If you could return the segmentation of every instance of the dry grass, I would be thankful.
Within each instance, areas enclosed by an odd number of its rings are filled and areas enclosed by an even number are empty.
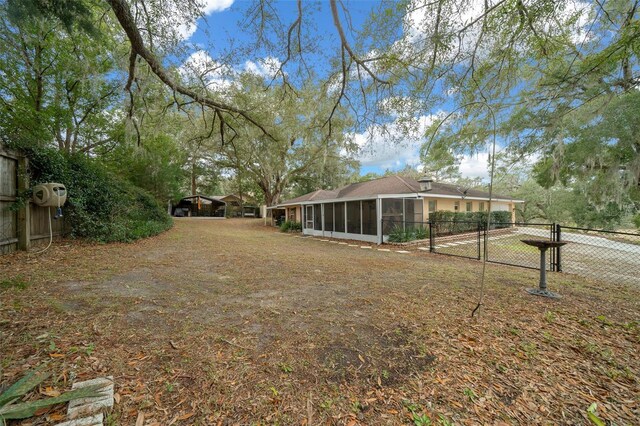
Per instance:
[[[149,424],[346,424],[416,424],[420,415],[436,424],[585,424],[587,406],[597,401],[599,416],[618,425],[633,424],[640,418],[639,289],[553,273],[549,287],[565,296],[559,302],[530,296],[523,289],[536,285],[537,271],[493,265],[488,266],[487,295],[480,317],[469,318],[478,296],[479,262],[417,252],[406,254],[368,250],[280,234],[251,220],[212,221],[183,219],[161,236],[132,244],[88,245],[72,242],[58,244],[38,258],[21,253],[0,257],[0,275],[5,284],[0,287],[0,383],[14,382],[28,367],[47,362],[56,375],[47,385],[62,390],[73,377],[90,378],[111,373],[116,379],[118,402],[108,424],[133,424],[141,411]],[[47,411],[30,424],[46,424],[59,418],[62,409]]]

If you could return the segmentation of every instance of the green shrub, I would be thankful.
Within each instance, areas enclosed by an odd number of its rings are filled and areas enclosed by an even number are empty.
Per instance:
[[[395,243],[400,243],[407,242],[415,240],[420,240],[425,239],[429,237],[429,231],[427,227],[421,226],[414,228],[408,227],[404,229],[402,225],[398,224],[393,226],[389,232],[388,241]]]
[[[457,231],[463,231],[468,227],[463,224],[464,222],[475,223],[481,222],[486,225],[488,213],[487,211],[481,212],[461,212],[441,211],[431,212],[429,216],[431,221],[436,222],[457,222],[459,225],[452,227]],[[508,227],[511,220],[511,213],[508,211],[492,211],[491,216],[492,228],[497,228]]]
[[[402,225],[395,225],[389,232],[388,242],[400,243],[407,242],[413,240],[414,235],[413,231],[408,229],[404,229]]]
[[[640,229],[640,214],[638,214],[634,216],[633,221],[636,227],[636,228]]]
[[[71,235],[101,242],[130,241],[158,234],[171,227],[173,222],[171,218],[152,195],[128,182],[111,174],[96,160],[79,155],[65,155],[55,149],[29,149],[25,153],[29,159],[29,171],[32,186],[38,183],[49,182],[60,182],[66,186],[68,193],[67,202],[64,207],[65,222],[69,224]],[[20,194],[25,198],[31,194]]]
[[[415,228],[415,239],[420,240],[425,239],[429,237],[429,231],[427,227],[421,226],[417,228]]]
[[[292,221],[284,221],[280,226],[280,231],[283,232],[298,232],[302,231],[302,225],[300,222]]]

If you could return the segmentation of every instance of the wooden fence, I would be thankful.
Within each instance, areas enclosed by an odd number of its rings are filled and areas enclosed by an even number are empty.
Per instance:
[[[27,250],[33,246],[48,243],[49,237],[49,218],[56,212],[49,208],[37,206],[30,201],[22,208],[16,211],[13,207],[19,194],[29,189],[29,180],[26,172],[28,165],[28,160],[17,153],[0,147],[0,254],[4,254],[19,250]],[[52,234],[59,239],[64,233],[65,225],[62,219],[51,219]]]

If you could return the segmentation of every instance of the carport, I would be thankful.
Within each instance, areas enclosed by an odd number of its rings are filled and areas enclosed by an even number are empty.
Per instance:
[[[214,198],[201,195],[193,195],[181,199],[172,210],[172,216],[211,217],[225,217],[226,204],[225,202]]]

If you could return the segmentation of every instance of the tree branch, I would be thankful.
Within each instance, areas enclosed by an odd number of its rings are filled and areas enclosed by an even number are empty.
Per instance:
[[[127,36],[131,44],[132,52],[143,58],[147,63],[152,71],[163,83],[174,91],[191,98],[198,102],[211,108],[220,113],[224,112],[237,114],[258,128],[266,135],[271,138],[273,138],[266,128],[249,114],[245,111],[238,108],[202,95],[175,82],[156,57],[145,45],[142,37],[136,25],[126,0],[107,0],[120,24]]]

